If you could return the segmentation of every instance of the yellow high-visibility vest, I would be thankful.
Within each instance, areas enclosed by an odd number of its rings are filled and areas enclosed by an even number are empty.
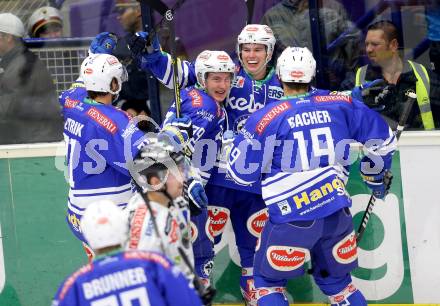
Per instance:
[[[417,100],[418,106],[420,110],[422,122],[425,130],[431,130],[435,129],[433,117],[430,105],[430,100],[429,96],[430,88],[430,81],[429,76],[425,67],[418,63],[407,60],[412,68],[417,80],[416,83],[416,90]],[[366,76],[368,65],[364,65],[357,70],[355,82],[357,87],[366,82]]]

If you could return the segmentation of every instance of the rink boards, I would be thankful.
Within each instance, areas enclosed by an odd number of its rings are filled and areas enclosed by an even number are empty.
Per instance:
[[[372,304],[412,304],[440,303],[440,264],[437,260],[440,256],[440,221],[440,202],[437,192],[440,180],[440,132],[405,132],[401,139],[400,150],[394,157],[393,169],[394,177],[391,193],[384,203],[377,203],[359,250],[359,267],[353,274],[355,283]],[[16,306],[21,305],[48,305],[59,283],[80,265],[87,261],[79,243],[72,236],[64,220],[66,205],[67,184],[64,177],[63,148],[61,144],[0,146],[0,280],[0,305]],[[218,291],[216,302],[238,305],[241,301],[238,285],[240,270],[237,265],[238,255],[234,243],[234,237],[227,223],[227,232],[220,244],[216,246],[217,254],[214,281]],[[289,301],[301,304],[325,305],[327,301],[307,275],[288,284]],[[355,164],[352,169],[351,179],[347,189],[353,198],[352,211],[356,226],[368,201],[369,192],[361,181]]]

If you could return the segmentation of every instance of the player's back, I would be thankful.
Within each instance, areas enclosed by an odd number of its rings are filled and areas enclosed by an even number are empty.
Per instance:
[[[272,165],[274,169],[293,170],[289,172],[302,172],[334,165],[345,165],[348,157],[348,144],[356,142],[363,143],[369,139],[387,139],[389,135],[389,129],[385,122],[375,113],[371,111],[362,103],[353,99],[349,96],[338,92],[332,93],[322,90],[316,90],[313,94],[291,99],[282,99],[279,103],[271,105],[260,111],[253,118],[254,131],[246,131],[250,133],[255,133],[261,137],[275,135],[277,140],[283,140],[282,144],[275,147],[275,155],[279,157],[289,145],[293,156],[298,158],[291,158],[291,169],[285,165],[286,160],[275,158]],[[380,124],[370,125],[374,122]]]
[[[351,97],[340,93],[331,93],[327,91],[317,90],[310,94],[283,99],[260,110],[250,117],[239,137],[234,143],[236,152],[231,152],[232,160],[230,173],[245,183],[256,181],[261,177],[263,198],[268,206],[271,217],[275,222],[282,222],[286,220],[310,220],[326,216],[343,207],[350,206],[352,202],[345,190],[345,184],[348,178],[350,143],[357,142],[364,143],[370,139],[377,139],[383,142],[390,141],[389,128],[379,115]],[[260,143],[260,149],[246,157],[247,162],[257,162],[261,168],[258,173],[242,174],[238,160],[244,148],[236,145],[242,140]],[[267,161],[268,156],[274,157]]]
[[[103,257],[86,266],[81,268],[69,277],[58,290],[53,305],[85,306],[104,305],[121,306],[128,305],[139,305],[143,306],[152,305],[158,306],[185,305],[200,305],[200,302],[193,289],[189,288],[188,282],[181,272],[165,257],[159,253],[149,252],[131,251],[133,252],[125,252]]]
[[[76,88],[63,93],[59,100],[63,108],[64,124],[64,138],[67,146],[66,159],[68,170],[70,190],[69,203],[80,209],[85,208],[90,196],[112,196],[117,204],[126,204],[131,196],[131,187],[129,172],[124,168],[126,156],[130,156],[133,150],[129,137],[140,137],[137,128],[131,125],[129,118],[126,113],[111,106],[102,104],[86,98],[87,93],[84,88]],[[130,152],[124,152],[128,148]],[[125,139],[125,135],[130,136]]]

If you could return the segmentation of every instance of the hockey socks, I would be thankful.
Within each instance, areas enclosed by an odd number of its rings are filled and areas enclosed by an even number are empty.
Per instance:
[[[256,306],[257,304],[256,291],[254,284],[253,273],[253,268],[242,268],[242,274],[240,278],[240,289],[243,297],[247,306]]]
[[[330,301],[332,306],[352,305],[355,306],[367,306],[367,302],[365,298],[361,292],[351,283],[346,287],[346,288],[337,294],[335,295],[329,296]]]

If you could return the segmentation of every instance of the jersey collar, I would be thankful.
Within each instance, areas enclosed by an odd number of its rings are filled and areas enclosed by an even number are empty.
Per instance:
[[[94,261],[97,260],[116,255],[122,251],[122,250],[123,249],[119,248],[117,249],[116,249],[112,251],[108,252],[104,254],[97,255],[95,256]]]
[[[87,97],[84,100],[85,103],[95,105],[103,105],[105,104],[96,101]]]
[[[248,77],[252,80],[254,81],[254,85],[259,86],[261,86],[272,78],[275,72],[275,70],[272,66],[267,73],[265,78],[261,80],[255,80],[246,70],[243,65],[243,70]]]
[[[295,95],[288,96],[284,96],[279,99],[282,100],[288,100],[293,99],[304,98],[312,95],[310,94],[312,93],[308,92],[307,93]]]

